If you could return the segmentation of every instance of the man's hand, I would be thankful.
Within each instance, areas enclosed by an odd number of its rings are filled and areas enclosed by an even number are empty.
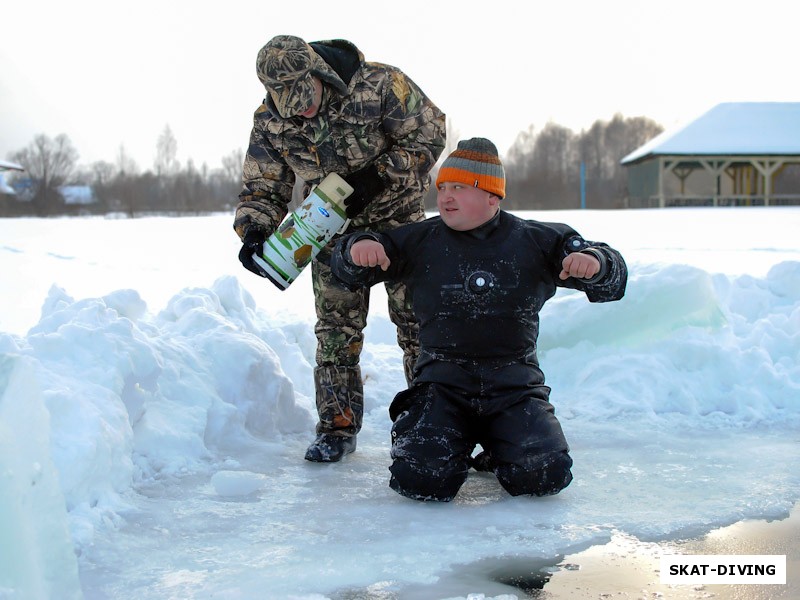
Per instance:
[[[596,257],[588,253],[575,252],[568,255],[562,260],[562,270],[559,276],[561,280],[565,280],[571,277],[582,279],[590,279],[600,271],[600,262]]]
[[[246,232],[243,241],[243,245],[239,253],[239,259],[243,266],[250,271],[262,277],[267,276],[263,269],[253,260],[253,254],[261,254],[263,245],[267,238],[266,232],[258,228],[250,227]]]
[[[356,242],[350,247],[351,260],[355,265],[363,267],[372,267],[379,266],[383,271],[387,270],[391,262],[386,253],[383,245],[374,240],[368,239],[364,239]]]

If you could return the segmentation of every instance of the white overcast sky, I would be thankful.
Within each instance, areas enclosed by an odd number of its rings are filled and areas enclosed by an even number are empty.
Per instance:
[[[253,112],[265,93],[255,74],[255,57],[260,47],[274,35],[288,33],[311,41],[338,37],[352,40],[370,60],[390,63],[403,69],[444,111],[461,137],[489,136],[504,154],[522,130],[542,128],[550,120],[579,131],[620,111],[625,117],[648,116],[669,129],[692,119],[722,101],[800,101],[800,80],[797,76],[797,32],[800,4],[795,0],[673,0],[665,3],[646,0],[485,0],[260,0],[173,1],[9,0],[0,11],[0,159],[28,145],[36,134],[68,134],[85,166],[97,160],[115,161],[121,147],[145,170],[152,167],[158,137],[168,124],[178,141],[178,159],[217,168],[222,157],[246,146]]]

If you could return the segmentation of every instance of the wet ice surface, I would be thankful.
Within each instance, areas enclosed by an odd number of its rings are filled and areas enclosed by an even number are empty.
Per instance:
[[[137,598],[252,598],[269,589],[270,597],[279,598],[323,593],[331,598],[450,598],[480,592],[490,596],[529,589],[541,569],[557,565],[563,556],[609,540],[615,532],[634,532],[642,541],[690,537],[753,514],[777,519],[788,514],[799,481],[786,465],[799,463],[798,442],[764,432],[738,432],[664,439],[642,430],[604,448],[594,440],[601,432],[589,430],[583,435],[574,431],[575,482],[559,496],[543,499],[509,498],[490,474],[474,473],[451,505],[417,504],[400,498],[387,487],[388,445],[367,434],[357,453],[338,465],[315,465],[299,461],[306,439],[288,440],[286,452],[269,457],[251,456],[241,468],[265,474],[271,486],[240,498],[221,497],[204,478],[141,488],[135,510],[122,514],[126,524],[100,532],[82,558],[82,581],[86,598],[127,597],[134,588]],[[748,448],[748,459],[743,462],[740,448]]]

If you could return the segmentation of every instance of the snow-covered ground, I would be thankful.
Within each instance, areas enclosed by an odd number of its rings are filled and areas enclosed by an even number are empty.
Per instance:
[[[800,498],[800,208],[760,208],[520,213],[525,217],[570,223],[587,238],[606,242],[623,252],[631,272],[627,296],[619,303],[592,305],[579,293],[562,291],[543,309],[539,356],[575,461],[573,483],[558,496],[541,499],[508,497],[489,473],[473,474],[452,504],[423,504],[402,498],[388,488],[390,400],[405,384],[382,289],[375,288],[363,362],[367,413],[357,452],[336,465],[317,465],[301,459],[313,435],[313,305],[308,272],[284,293],[242,269],[237,260],[238,244],[229,215],[175,219],[0,219],[0,599],[302,599],[528,597],[512,585],[563,556],[623,533],[652,541],[697,535],[744,518],[783,518]]]

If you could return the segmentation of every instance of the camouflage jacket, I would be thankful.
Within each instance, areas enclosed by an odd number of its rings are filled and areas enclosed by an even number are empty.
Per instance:
[[[285,119],[280,116],[269,94],[256,111],[243,170],[243,188],[240,194],[233,226],[241,238],[252,223],[271,234],[286,216],[294,185],[298,176],[308,184],[316,184],[333,171],[344,177],[374,162],[386,186],[385,191],[368,205],[365,211],[353,220],[353,228],[360,229],[390,219],[402,222],[404,215],[421,214],[423,197],[429,186],[429,172],[443,150],[445,143],[445,116],[403,72],[389,65],[365,61],[362,53],[351,43],[344,40],[311,43],[324,58],[326,48],[334,53],[349,52],[351,60],[357,58],[357,67],[347,83],[333,67],[320,77],[324,85],[323,99],[317,116],[311,118],[295,117]]]

